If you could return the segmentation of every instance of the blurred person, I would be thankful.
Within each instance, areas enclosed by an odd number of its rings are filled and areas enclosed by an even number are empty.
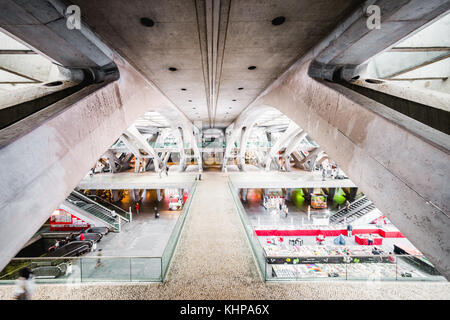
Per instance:
[[[19,270],[19,278],[16,280],[15,285],[14,299],[17,300],[31,300],[33,293],[34,295],[35,287],[34,276],[32,272],[29,268],[23,268]]]
[[[101,266],[102,267],[106,266],[105,265],[102,261],[101,259],[102,255],[102,249],[98,249],[97,256],[98,257],[96,262],[95,269],[96,269]]]
[[[351,237],[352,235],[352,231],[353,229],[351,224],[348,224],[347,227],[347,237]]]

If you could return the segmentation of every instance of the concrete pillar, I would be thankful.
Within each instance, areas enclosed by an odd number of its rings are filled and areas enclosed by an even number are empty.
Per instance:
[[[157,201],[161,201],[163,197],[162,196],[162,190],[160,189],[156,189],[157,199]]]
[[[292,189],[288,188],[286,188],[286,200],[290,201],[291,199],[291,193]]]
[[[129,189],[128,192],[129,190],[129,194],[133,202],[137,202],[136,193],[135,195],[134,189]]]
[[[111,190],[113,199],[113,202],[115,202],[119,201],[119,195],[118,190]]]
[[[294,152],[299,144],[306,138],[307,134],[306,132],[302,130],[301,132],[300,132],[293,138],[291,140],[288,144],[285,151],[283,155],[283,157],[286,163],[286,169],[287,171],[291,171],[289,159],[290,155]]]
[[[274,144],[266,156],[265,161],[264,159],[265,165],[265,170],[268,171],[270,170],[270,164],[273,160],[275,157],[278,161],[278,157],[277,155],[279,151],[280,150],[288,145],[292,139],[294,139],[298,133],[302,131],[295,122],[291,121],[287,129],[286,130],[279,138]],[[276,165],[280,168],[279,164],[275,161]]]
[[[331,203],[334,201],[334,197],[336,190],[336,188],[328,188],[328,196],[327,200],[330,204]],[[357,189],[356,187],[355,189]]]
[[[247,188],[240,189],[242,190],[242,198],[245,203],[247,200],[247,192],[248,192]]]
[[[357,194],[358,188],[348,188],[350,189],[349,200],[351,202],[353,202],[355,199]]]

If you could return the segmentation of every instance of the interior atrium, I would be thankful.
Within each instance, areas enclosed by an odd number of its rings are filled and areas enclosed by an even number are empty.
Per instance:
[[[0,0],[0,299],[12,299],[20,279],[36,283],[32,299],[236,299],[450,299],[450,1],[440,0],[130,0]],[[26,290],[14,297],[28,298]]]

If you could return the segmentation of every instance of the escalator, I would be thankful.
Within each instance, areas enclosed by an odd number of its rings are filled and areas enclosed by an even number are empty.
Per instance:
[[[360,218],[375,209],[375,205],[365,196],[363,196],[351,203],[348,210],[344,208],[338,211],[331,216],[330,217],[330,223],[336,224],[344,222],[344,218],[347,223],[352,222]]]
[[[74,190],[66,199],[69,204],[76,207],[80,212],[79,213],[89,218],[94,218],[94,220],[100,220],[104,224],[116,232],[120,232],[121,226],[121,220],[125,220],[116,210],[112,210],[100,204],[86,196],[81,193]]]

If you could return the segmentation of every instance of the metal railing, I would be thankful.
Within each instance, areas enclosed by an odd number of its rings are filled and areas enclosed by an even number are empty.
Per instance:
[[[383,281],[446,281],[432,265],[424,262],[421,267],[411,265],[408,260],[413,259],[423,260],[424,256],[402,255],[391,254],[389,255],[339,255],[317,256],[304,256],[278,257],[274,256],[266,258],[265,280],[268,281],[333,280]]]
[[[364,254],[356,255],[304,256],[295,253],[272,256],[268,256],[255,231],[240,200],[237,191],[229,178],[228,184],[239,215],[251,247],[257,266],[264,281],[292,281],[343,280],[388,281],[447,281],[423,255],[393,254],[386,255]]]
[[[83,257],[59,257],[13,258],[9,264],[0,274],[0,284],[11,284],[17,279],[19,270],[26,267],[31,269],[35,277],[36,283],[70,283],[93,282],[162,282],[162,270],[161,257],[142,257],[138,256],[134,257],[108,257],[87,256]]]
[[[69,202],[76,206],[82,210],[93,215],[102,220],[116,231],[120,232],[121,228],[121,220],[125,220],[121,215],[117,214],[113,216],[112,210],[109,209],[80,192],[73,190],[67,198]],[[80,205],[73,201],[73,197],[76,200],[80,200],[86,204]]]
[[[88,195],[88,199],[89,198],[96,202],[101,204],[105,207],[119,215],[122,219],[128,222],[130,222],[131,216],[130,212],[126,211],[123,209],[96,195]]]

